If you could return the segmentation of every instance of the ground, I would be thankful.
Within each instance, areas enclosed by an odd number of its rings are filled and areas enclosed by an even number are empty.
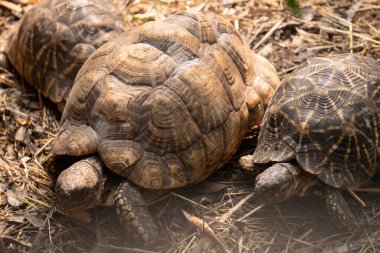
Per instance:
[[[360,219],[368,221],[372,225],[364,231],[347,232],[331,221],[323,206],[323,200],[313,197],[295,198],[280,204],[263,206],[256,204],[251,193],[254,175],[249,175],[234,166],[241,155],[253,152],[257,133],[257,128],[246,139],[238,153],[224,168],[213,175],[196,191],[192,189],[168,193],[150,207],[162,231],[169,233],[168,244],[158,250],[164,252],[221,252],[221,250],[237,252],[380,252],[380,206],[378,195],[380,190],[357,192],[359,196],[367,208],[360,208],[360,203],[347,194],[347,199]],[[54,200],[54,177],[47,173],[41,165],[51,153],[51,145],[59,126],[59,115],[52,104],[44,100],[41,106],[36,92],[27,85],[14,73],[10,73],[0,66],[0,252],[151,252],[150,250],[134,244],[124,236],[112,208],[106,207],[95,208],[88,213],[74,214],[63,214],[56,206]],[[296,18],[283,2],[267,0],[216,0],[200,1],[150,0],[126,1],[120,4],[127,13],[126,17],[131,27],[148,21],[161,19],[176,11],[191,8],[201,11],[218,13],[229,19],[256,53],[266,57],[274,64],[281,78],[293,70],[308,57],[352,52],[380,59],[380,0],[344,1],[302,1],[301,12]],[[0,42],[4,37],[4,32],[29,9],[33,0],[0,1]],[[375,189],[377,181],[373,181],[364,187]],[[207,227],[203,222],[207,223],[211,229],[196,230],[196,226]],[[186,220],[183,210],[190,216]]]

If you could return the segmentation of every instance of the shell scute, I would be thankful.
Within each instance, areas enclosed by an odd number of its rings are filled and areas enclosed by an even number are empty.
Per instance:
[[[27,13],[23,17],[17,29],[11,37],[6,49],[9,60],[15,68],[26,81],[55,103],[59,105],[66,103],[75,78],[80,68],[90,55],[97,48],[126,30],[126,24],[120,14],[109,1],[97,0],[86,0],[80,1],[70,0],[66,1],[46,0],[38,3]]]
[[[342,55],[323,58],[312,58],[286,79],[275,93],[269,105],[263,121],[257,148],[253,156],[255,163],[280,162],[294,160],[306,171],[317,176],[320,180],[334,187],[348,188],[357,187],[370,179],[379,168],[379,130],[380,110],[372,98],[378,96],[379,88],[372,85],[379,84],[380,77],[379,65],[371,59],[354,55]]]
[[[216,17],[193,12],[182,12],[159,22],[151,22],[131,30],[96,50],[88,59],[78,74],[61,121],[76,126],[86,125],[95,130],[99,140],[97,151],[104,163],[114,172],[127,178],[137,185],[149,189],[174,188],[199,182],[226,163],[236,150],[247,131],[254,124],[258,124],[262,117],[262,111],[265,106],[262,102],[268,100],[267,96],[271,96],[271,92],[263,93],[256,92],[260,85],[253,83],[254,75],[253,65],[255,57],[252,51],[245,45],[235,29],[228,22]],[[276,80],[274,68],[268,63],[264,63],[267,73],[262,78],[263,82]],[[63,137],[67,125],[63,124],[60,133]],[[273,82],[266,87],[276,87]],[[265,61],[260,57],[260,64]]]

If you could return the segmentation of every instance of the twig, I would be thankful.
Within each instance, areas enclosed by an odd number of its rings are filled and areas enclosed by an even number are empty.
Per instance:
[[[48,204],[36,199],[32,198],[28,196],[25,196],[23,199],[23,201],[27,201],[31,206],[33,204],[29,202],[32,201],[37,203],[48,208],[50,208],[52,207]]]
[[[350,52],[352,55],[353,51],[353,30],[352,23],[350,23],[349,28],[349,34],[348,39],[349,37],[349,46]]]
[[[313,232],[313,229],[311,228],[303,234],[297,239],[302,240],[303,240]]]
[[[222,215],[219,221],[223,223],[224,222],[235,212],[246,202],[251,198],[253,197],[254,193],[248,194],[245,198],[240,201],[226,213]]]
[[[320,29],[328,32],[332,32],[344,34],[349,34],[349,32],[345,31],[340,29],[334,28],[323,26],[319,26]],[[353,32],[352,35],[356,37],[360,38],[373,43],[380,45],[380,41],[375,40],[371,38],[361,34]]]
[[[54,139],[51,139],[49,140],[38,150],[37,151],[34,155],[35,157],[39,155],[48,145],[50,145],[53,140]]]
[[[254,213],[258,211],[266,205],[264,204],[262,204],[258,206],[243,216],[236,221],[240,221],[239,222],[248,217]]]
[[[196,238],[195,234],[191,239],[189,243],[186,245],[185,249],[181,251],[181,253],[185,253],[189,248],[192,243]]]
[[[261,32],[265,25],[265,23],[262,23],[260,27],[256,30],[252,37],[249,39],[248,45],[251,45],[254,40],[256,39],[257,35]],[[247,34],[250,35],[250,34],[251,33]]]
[[[320,248],[318,247],[317,246],[310,243],[306,242],[302,240],[296,239],[298,238],[293,238],[293,237],[281,234],[279,235],[287,238],[288,238],[288,239],[296,241],[304,244],[310,246]]]
[[[33,245],[29,242],[22,240],[14,238],[10,236],[5,235],[1,235],[0,238],[0,239],[9,242],[7,243],[18,244],[24,247],[29,248]]]
[[[118,250],[123,250],[123,252],[127,252],[140,253],[157,253],[157,251],[141,250],[143,249],[133,248],[121,247],[113,245],[103,244],[97,244],[97,246],[104,248],[106,248]]]
[[[376,250],[372,241],[370,237],[367,232],[366,230],[365,232],[366,236],[368,239],[369,244],[370,244],[373,251],[374,252],[376,252]]]
[[[374,188],[351,188],[352,191],[357,192],[373,193],[380,193],[380,189]]]
[[[278,232],[276,232],[275,235],[274,235],[269,243],[268,247],[266,248],[265,253],[271,252],[270,251],[271,247],[273,244],[276,238],[277,238]]]
[[[364,201],[351,189],[347,189],[347,192],[351,194],[354,198],[356,200],[357,200],[362,207],[366,207],[366,205]]]
[[[203,208],[213,212],[217,214],[219,213],[214,210],[203,205],[196,202],[185,197],[173,192],[171,192],[171,194],[182,199],[187,201],[197,206],[199,206]]]
[[[278,213],[279,214],[281,219],[286,226],[289,232],[290,230],[291,232],[291,230],[288,223],[287,223],[285,218],[284,217],[282,213],[278,207],[277,205],[274,205],[275,208]]]
[[[270,37],[268,36],[271,36],[277,29],[282,23],[284,19],[285,18],[281,18],[265,35],[264,36],[253,48],[254,50],[256,49]]]

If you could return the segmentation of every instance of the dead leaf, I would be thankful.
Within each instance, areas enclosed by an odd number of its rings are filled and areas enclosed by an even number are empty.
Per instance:
[[[15,136],[15,140],[22,142],[27,146],[28,146],[30,152],[33,154],[37,151],[30,140],[29,132],[26,127],[22,126],[21,127],[20,126],[16,132]]]
[[[10,215],[12,216],[8,217],[7,221],[13,223],[21,224],[25,222],[25,216],[19,215]]]
[[[10,160],[16,160],[17,154],[14,149],[12,144],[8,144],[7,146],[6,144],[6,158]]]
[[[42,228],[44,224],[44,219],[41,218],[41,217],[34,214],[33,215],[31,214],[26,214],[26,217],[25,217],[33,226],[38,228]]]
[[[13,207],[19,207],[22,203],[15,195],[13,192],[9,191],[7,191],[6,196],[7,196],[7,200],[8,204],[12,206]]]
[[[300,19],[306,22],[309,22],[313,20],[317,13],[317,10],[311,7],[304,7],[306,8],[302,8],[301,11],[300,15],[301,15]]]
[[[22,142],[24,141],[26,133],[26,129],[27,131],[26,127],[22,126],[18,128],[15,134],[15,140]]]
[[[8,189],[6,193],[7,199],[8,204],[12,206],[13,207],[18,207],[23,204],[22,199],[24,196],[24,191],[22,186],[17,186],[19,187],[12,187],[12,189]]]
[[[183,213],[186,219],[192,224],[199,230],[200,230],[202,234],[203,234],[213,241],[218,244],[218,245],[224,252],[229,253],[230,253],[230,251],[220,240],[215,234],[214,232],[208,224],[208,223],[201,219],[197,217],[182,210]]]
[[[43,125],[37,124],[33,131],[34,133],[39,134],[43,134],[44,132],[44,128],[41,126]]]
[[[27,156],[25,156],[21,158],[20,160],[21,164],[25,167],[23,168],[26,168],[26,164],[30,159],[31,161],[31,158]]]
[[[261,56],[266,57],[272,53],[273,51],[273,44],[271,43],[266,44],[262,49],[261,49],[256,53],[259,54]]]

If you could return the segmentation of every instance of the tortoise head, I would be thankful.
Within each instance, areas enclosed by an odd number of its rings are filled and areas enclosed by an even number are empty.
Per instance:
[[[275,163],[257,176],[255,184],[255,197],[256,201],[263,203],[273,203],[283,201],[292,197],[302,192],[304,188],[310,185],[310,178],[315,178],[310,175],[306,174],[299,166],[289,163]]]
[[[78,161],[75,163],[61,173],[57,179],[56,190],[57,201],[61,207],[68,211],[81,210],[86,210],[100,204],[102,195],[104,189],[105,177],[104,171],[102,168],[103,164],[98,157],[92,157]]]

